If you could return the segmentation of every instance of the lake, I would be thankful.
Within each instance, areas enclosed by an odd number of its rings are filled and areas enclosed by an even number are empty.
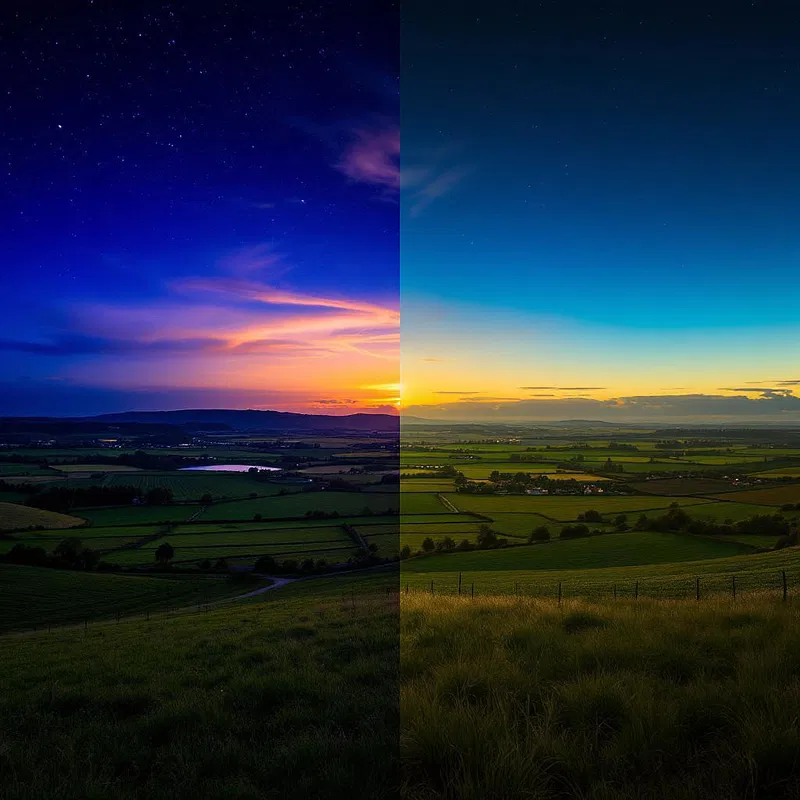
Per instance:
[[[182,468],[178,471],[208,471],[231,472],[246,472],[253,468],[263,471],[281,471],[280,468],[255,465],[229,464],[231,465],[218,465],[198,466]]]

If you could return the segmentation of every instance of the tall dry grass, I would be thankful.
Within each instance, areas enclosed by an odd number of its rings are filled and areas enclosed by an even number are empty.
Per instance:
[[[696,601],[654,600],[599,602],[502,597],[465,598],[412,595],[403,598],[401,609],[401,746],[404,797],[473,800],[493,798],[589,798],[593,800],[647,798],[800,798],[800,607],[756,594],[734,604],[728,597]]]

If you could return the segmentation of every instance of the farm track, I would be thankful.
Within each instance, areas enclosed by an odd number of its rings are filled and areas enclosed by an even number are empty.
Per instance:
[[[437,497],[442,504],[450,511],[454,513],[461,513],[457,507],[447,498],[443,495],[437,492]]]

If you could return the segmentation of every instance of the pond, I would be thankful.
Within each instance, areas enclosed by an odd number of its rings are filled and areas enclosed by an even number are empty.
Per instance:
[[[226,464],[224,465],[218,465],[198,466],[181,468],[179,471],[205,471],[228,472],[247,472],[253,468],[263,471],[281,471],[280,468],[257,465]]]

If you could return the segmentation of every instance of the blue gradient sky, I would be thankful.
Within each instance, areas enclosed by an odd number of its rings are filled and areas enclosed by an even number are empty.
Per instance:
[[[556,3],[485,5],[444,3],[436,15],[414,1],[405,12],[426,19],[403,38],[402,113],[404,163],[455,176],[432,198],[407,184],[402,207],[402,282],[403,398],[409,412],[423,415],[562,416],[557,401],[576,393],[556,388],[553,398],[535,397],[523,385],[603,387],[583,392],[582,415],[608,416],[600,402],[653,395],[708,395],[710,416],[724,417],[727,397],[732,414],[786,417],[798,412],[789,382],[800,376],[795,344],[800,340],[800,241],[799,214],[800,63],[792,55],[799,14],[786,4],[732,3],[676,8],[671,4],[593,4],[591,12]],[[661,401],[664,416],[683,417],[688,400]],[[627,404],[634,416],[642,401]]]
[[[354,2],[345,16],[335,6],[228,3],[199,6],[145,2],[135,7],[67,2],[50,7],[0,11],[4,70],[4,126],[9,157],[0,200],[4,327],[0,337],[0,414],[87,413],[148,407],[220,406],[342,411],[393,406],[398,365],[398,265],[397,154],[384,142],[398,141],[398,12],[394,3]]]

